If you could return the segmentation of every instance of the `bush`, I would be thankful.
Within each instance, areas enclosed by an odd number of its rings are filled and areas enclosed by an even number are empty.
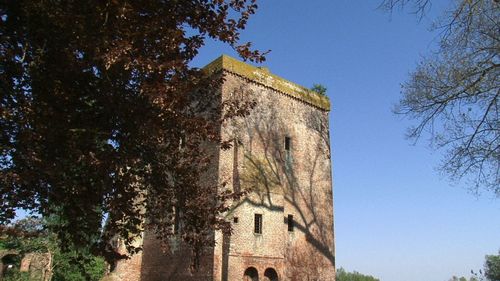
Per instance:
[[[8,269],[2,280],[5,281],[33,281],[30,277],[29,273],[27,272],[21,272],[17,269]]]
[[[104,275],[106,268],[106,264],[103,258],[90,255],[81,256],[74,252],[70,252],[66,253],[60,253],[55,255],[54,260],[54,269],[52,281],[99,281]]]
[[[378,281],[380,280],[372,276],[366,275],[364,275],[356,271],[352,272],[348,272],[344,269],[341,267],[337,269],[336,277],[336,281]]]

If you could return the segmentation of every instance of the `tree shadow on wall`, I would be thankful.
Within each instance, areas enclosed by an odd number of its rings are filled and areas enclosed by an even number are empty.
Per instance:
[[[286,99],[279,93],[271,93],[267,98],[260,100],[249,116],[235,121],[232,125],[234,138],[238,140],[238,145],[234,147],[233,180],[237,176],[238,181],[236,185],[256,196],[248,196],[236,204],[234,208],[244,204],[266,208],[272,211],[284,211],[285,208],[294,215],[294,226],[296,231],[304,235],[306,243],[288,242],[285,253],[289,262],[295,264],[293,268],[308,267],[304,272],[309,272],[309,279],[312,271],[320,274],[322,268],[334,265],[332,212],[333,200],[331,189],[331,176],[328,116],[326,112],[305,104],[286,106]],[[284,205],[274,202],[272,194],[278,194],[283,196]],[[302,280],[299,272],[287,274]],[[290,143],[287,147],[285,138],[289,138]],[[287,224],[287,219],[285,214],[283,223]]]

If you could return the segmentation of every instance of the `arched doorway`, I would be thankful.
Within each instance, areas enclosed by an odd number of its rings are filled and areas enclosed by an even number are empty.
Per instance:
[[[271,268],[267,268],[264,273],[264,280],[267,281],[278,281],[278,275],[275,269]]]
[[[256,268],[252,267],[250,267],[245,270],[243,278],[243,281],[257,281],[259,280],[258,276],[258,272]]]

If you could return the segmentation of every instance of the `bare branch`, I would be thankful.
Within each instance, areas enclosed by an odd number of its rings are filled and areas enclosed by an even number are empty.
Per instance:
[[[470,180],[475,191],[480,186],[490,190],[500,196],[498,186],[500,182],[499,168],[500,164],[500,128],[498,99],[500,88],[500,8],[497,2],[490,0],[481,0],[457,2],[455,8],[442,20],[445,24],[439,26],[444,30],[441,36],[440,47],[435,55],[425,59],[411,75],[409,80],[403,84],[403,97],[394,111],[418,122],[411,130],[409,137],[417,141],[425,131],[430,133],[431,143],[438,148],[446,149],[445,157],[441,169],[447,173],[455,180]],[[416,5],[427,4],[419,1],[387,1],[383,2],[391,9],[397,4],[403,5],[412,2]]]

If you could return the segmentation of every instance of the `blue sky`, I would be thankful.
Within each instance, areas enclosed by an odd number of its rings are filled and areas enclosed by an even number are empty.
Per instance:
[[[337,266],[375,276],[384,281],[446,281],[453,275],[470,275],[470,270],[483,268],[484,255],[497,253],[500,248],[500,200],[486,193],[478,198],[469,193],[465,184],[452,185],[435,170],[441,159],[441,152],[428,149],[425,139],[413,146],[403,135],[410,122],[392,114],[391,109],[400,97],[400,86],[423,55],[428,54],[436,46],[438,34],[429,31],[431,20],[452,2],[448,0],[434,1],[428,16],[419,21],[408,11],[395,11],[392,16],[377,9],[379,1],[341,0],[318,0],[312,1],[280,0],[266,1],[260,0],[257,14],[250,19],[249,25],[242,35],[243,40],[253,42],[255,47],[261,50],[272,50],[264,64],[275,74],[308,87],[317,82],[327,86],[332,105],[330,118],[333,158],[336,252]],[[223,53],[236,56],[235,52],[222,44],[209,42],[192,65],[203,66]]]

